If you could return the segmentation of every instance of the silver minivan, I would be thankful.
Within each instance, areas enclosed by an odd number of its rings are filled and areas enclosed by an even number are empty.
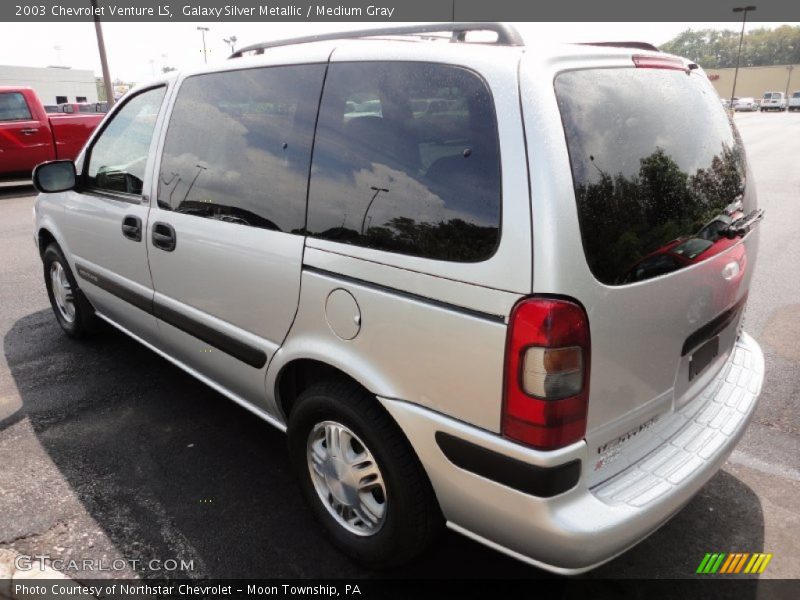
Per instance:
[[[695,64],[638,43],[528,47],[509,25],[451,23],[307,38],[244,48],[224,63],[155,81],[130,92],[112,109],[76,161],[45,163],[36,169],[35,241],[43,259],[45,284],[58,322],[70,337],[85,336],[102,319],[288,434],[289,453],[302,493],[333,541],[348,554],[375,568],[399,564],[423,553],[444,526],[530,564],[567,575],[586,571],[627,550],[673,516],[719,470],[752,417],[765,373],[761,348],[740,327],[757,254],[759,212],[741,141],[705,74]],[[464,38],[473,28],[495,32],[494,43],[471,43]]]

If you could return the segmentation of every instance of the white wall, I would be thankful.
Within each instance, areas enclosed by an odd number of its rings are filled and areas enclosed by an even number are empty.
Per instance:
[[[44,104],[56,104],[56,96],[67,96],[67,102],[77,102],[76,97],[85,96],[88,103],[98,101],[94,73],[90,70],[86,70],[59,68],[45,68],[10,66],[0,65],[0,86],[21,86],[32,87],[37,93]]]

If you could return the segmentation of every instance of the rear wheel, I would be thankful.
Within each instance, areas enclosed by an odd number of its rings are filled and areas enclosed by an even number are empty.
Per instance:
[[[97,318],[92,307],[79,288],[67,261],[58,245],[53,243],[46,248],[43,257],[44,277],[49,299],[57,321],[66,334],[74,338],[80,338],[94,332],[97,326]]]
[[[331,381],[315,385],[304,391],[294,404],[289,421],[288,436],[290,458],[305,498],[335,544],[353,558],[374,568],[386,568],[404,563],[423,552],[440,532],[443,522],[430,482],[406,438],[376,399],[357,385],[342,381]]]

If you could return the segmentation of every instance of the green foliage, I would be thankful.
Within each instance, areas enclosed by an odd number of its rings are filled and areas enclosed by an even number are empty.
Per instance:
[[[666,52],[686,57],[696,62],[704,68],[724,68],[735,67],[740,35],[740,31],[726,30],[721,31],[708,29],[695,31],[689,28],[659,48]],[[800,63],[800,26],[783,25],[775,29],[757,28],[746,32],[741,55],[740,66],[765,66],[795,64]]]

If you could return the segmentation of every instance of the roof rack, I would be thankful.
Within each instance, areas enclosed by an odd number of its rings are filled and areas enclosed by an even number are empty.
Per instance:
[[[524,46],[524,40],[517,30],[512,26],[504,23],[488,22],[450,22],[358,30],[345,32],[320,34],[275,41],[266,42],[247,46],[234,52],[229,58],[239,58],[248,53],[262,54],[268,48],[323,41],[366,38],[380,36],[391,36],[416,35],[428,33],[451,32],[451,42],[465,42],[467,33],[474,31],[491,31],[497,33],[497,40],[491,43],[495,45],[514,46]]]
[[[658,48],[652,44],[646,42],[630,41],[607,41],[605,42],[588,42],[580,43],[580,45],[587,45],[611,47],[628,48],[651,51],[660,52]]]

